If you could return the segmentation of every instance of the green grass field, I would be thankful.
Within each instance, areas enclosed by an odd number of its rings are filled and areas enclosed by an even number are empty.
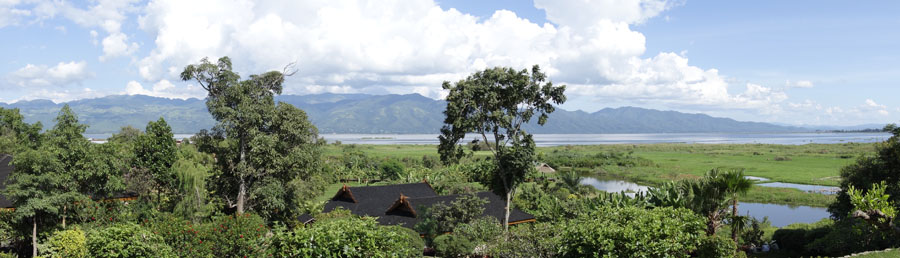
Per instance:
[[[837,144],[780,145],[764,144],[654,144],[622,145],[594,145],[543,147],[538,148],[538,153],[549,155],[564,153],[576,153],[580,155],[590,155],[609,152],[622,153],[631,153],[635,156],[651,160],[654,165],[632,167],[606,166],[591,168],[575,168],[582,173],[616,177],[646,185],[658,185],[664,182],[699,177],[714,168],[735,169],[744,168],[747,175],[768,178],[772,181],[792,183],[838,186],[840,169],[854,162],[858,156],[874,153],[874,144],[845,143]],[[834,196],[808,193],[799,190],[786,188],[756,187],[745,197],[745,201],[825,207],[834,200]],[[438,157],[436,145],[355,145],[357,149],[375,158],[407,158],[420,159],[424,156]],[[331,156],[340,156],[346,146],[328,145],[325,149],[325,154]],[[486,151],[473,153],[477,157],[485,157],[491,154]]]

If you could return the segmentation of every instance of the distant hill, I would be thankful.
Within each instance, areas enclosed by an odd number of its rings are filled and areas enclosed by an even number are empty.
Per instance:
[[[331,94],[277,96],[276,100],[294,105],[306,111],[321,133],[438,133],[443,121],[444,101],[431,99],[417,94],[399,95]],[[803,128],[754,122],[742,122],[727,118],[717,118],[702,114],[695,114],[630,107],[604,109],[596,112],[568,111],[559,109],[551,115],[548,123],[541,127],[533,123],[525,128],[530,132],[567,134],[578,133],[688,133],[733,132],[785,132],[810,131]],[[212,127],[215,122],[206,109],[205,100],[195,99],[180,100],[137,95],[117,95],[67,102],[79,116],[81,122],[88,124],[87,133],[114,133],[124,126],[129,125],[143,129],[149,121],[164,117],[176,133],[194,133]],[[2,108],[19,108],[28,122],[42,121],[45,129],[51,127],[54,118],[62,105],[47,100],[18,101],[12,104],[0,103]]]

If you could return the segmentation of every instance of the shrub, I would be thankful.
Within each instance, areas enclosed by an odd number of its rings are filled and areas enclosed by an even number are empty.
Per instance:
[[[465,257],[473,253],[475,245],[474,243],[464,237],[460,237],[452,234],[445,234],[440,236],[439,236],[434,239],[434,247],[438,255],[442,257]]]
[[[701,243],[697,251],[697,255],[702,258],[729,258],[734,257],[737,249],[735,244],[733,240],[723,236],[708,236],[703,238]]]
[[[705,227],[704,219],[685,209],[657,208],[650,210],[634,207],[615,208],[609,207],[600,207],[595,211],[566,222],[560,239],[562,256],[569,257],[603,257],[607,256],[630,257],[686,257],[700,245]]]
[[[313,224],[297,228],[291,231],[277,230],[272,240],[270,254],[276,257],[407,257],[420,256],[423,250],[411,247],[408,233],[403,233],[390,227],[379,226],[376,221],[372,219],[349,217],[342,217],[333,219],[320,220]]]
[[[381,178],[384,180],[396,180],[400,178],[404,173],[404,169],[405,171],[404,165],[399,162],[395,160],[391,159],[380,164],[379,168],[381,172]]]
[[[477,245],[481,245],[495,240],[504,232],[500,222],[495,217],[481,217],[467,224],[458,225],[453,234],[461,238],[467,239]]]
[[[492,257],[557,257],[560,246],[560,229],[557,224],[547,223],[528,223],[511,227],[506,239],[497,238],[495,243],[490,244],[488,252]]]
[[[196,225],[189,221],[170,213],[164,213],[155,218],[145,221],[141,223],[155,234],[162,235],[166,244],[173,248],[174,253],[179,257],[212,257],[212,250],[208,239],[204,242],[204,238],[208,236],[206,229],[212,226],[205,227],[202,225]]]
[[[165,244],[163,238],[135,224],[126,223],[124,224],[117,224],[90,232],[87,236],[87,247],[92,257],[174,257],[171,247]]]
[[[265,221],[260,216],[253,214],[246,213],[242,215],[226,216],[216,218],[210,223],[204,225],[204,229],[205,233],[202,237],[205,243],[210,247],[211,253],[214,257],[249,257],[260,256],[264,254],[269,244],[270,239],[266,235],[269,230],[265,225]]]
[[[77,228],[75,229],[54,232],[54,234],[47,240],[46,249],[43,253],[50,257],[74,257],[79,258],[88,256],[88,250],[86,244],[86,237],[84,232]]]
[[[777,156],[773,159],[776,161],[790,161],[793,160],[789,157],[781,156]]]
[[[405,243],[407,246],[413,250],[417,250],[421,251],[425,249],[425,244],[424,240],[419,233],[414,230],[405,227],[399,226],[389,226],[385,228],[394,232],[400,235],[401,243]]]

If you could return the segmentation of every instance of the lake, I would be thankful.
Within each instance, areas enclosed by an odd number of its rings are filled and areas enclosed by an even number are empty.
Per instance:
[[[685,143],[718,144],[774,144],[797,145],[815,143],[823,144],[844,143],[850,142],[863,143],[879,142],[888,139],[891,135],[887,133],[660,133],[658,134],[535,134],[534,138],[537,146],[588,145],[615,144]],[[439,143],[437,134],[320,134],[330,143],[340,141],[344,144],[396,144],[435,145]],[[85,137],[95,139],[106,139],[112,134],[85,134]],[[469,134],[462,142],[465,143],[481,137]],[[193,134],[174,134],[175,139],[189,138]]]
[[[777,204],[745,203],[741,202],[738,207],[739,211],[738,213],[743,215],[747,214],[759,220],[768,217],[773,226],[782,227],[795,223],[812,223],[831,216],[825,208],[805,206],[794,206]],[[629,196],[633,196],[635,192],[647,192],[649,187],[621,180],[609,179],[602,179],[591,177],[583,177],[580,183],[583,185],[589,185],[599,190],[609,192],[620,192],[625,191]]]
[[[826,144],[852,142],[865,143],[885,141],[891,135],[887,133],[668,133],[660,134],[535,134],[534,139],[538,146],[585,145],[616,144],[685,143],[720,144],[774,144],[797,145],[813,143]],[[340,141],[344,144],[416,144],[435,145],[439,143],[437,134],[324,134],[320,135],[330,142]],[[468,135],[462,142],[468,142],[479,137],[472,135]]]

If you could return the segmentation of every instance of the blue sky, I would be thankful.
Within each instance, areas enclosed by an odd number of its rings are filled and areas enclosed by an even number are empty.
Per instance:
[[[117,94],[140,94],[174,98],[202,97],[206,94],[196,85],[178,80],[179,69],[204,57],[231,56],[242,75],[282,68],[286,63],[297,62],[300,72],[287,80],[286,94],[337,93],[417,93],[434,98],[442,98],[441,81],[458,80],[475,71],[492,66],[528,67],[539,63],[556,83],[567,84],[569,100],[562,108],[592,112],[607,107],[631,106],[702,113],[744,120],[794,124],[827,125],[883,124],[900,121],[900,32],[900,1],[689,1],[641,0],[430,1],[426,0],[369,1],[250,1],[240,0],[218,1],[51,1],[15,0],[0,2],[0,103],[45,98],[59,102]]]

